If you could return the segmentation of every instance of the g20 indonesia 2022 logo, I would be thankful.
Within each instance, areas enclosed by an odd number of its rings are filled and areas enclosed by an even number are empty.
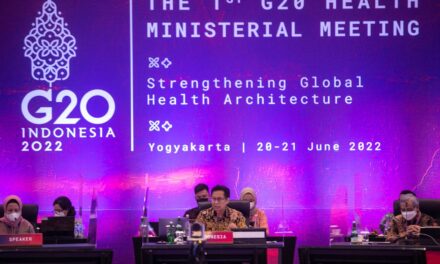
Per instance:
[[[22,144],[22,151],[63,151],[61,139],[66,138],[102,138],[115,137],[112,127],[97,126],[93,125],[102,125],[110,121],[115,112],[115,103],[113,98],[107,91],[99,89],[91,90],[84,94],[80,100],[80,112],[83,119],[92,125],[86,127],[68,126],[77,124],[82,118],[70,116],[78,104],[78,96],[72,90],[61,90],[55,97],[52,87],[55,82],[66,80],[70,77],[70,65],[71,59],[77,56],[76,38],[71,33],[53,0],[46,0],[43,5],[29,33],[24,40],[24,56],[30,59],[32,79],[43,81],[49,85],[49,89],[36,89],[26,94],[22,101],[21,107],[22,113],[26,120],[35,125],[51,124],[49,127],[23,127],[21,132],[24,140]],[[100,116],[93,116],[89,111],[90,100],[96,97],[104,98],[108,106],[106,113]],[[55,118],[53,114],[57,104],[67,99],[69,103],[65,109],[61,109],[61,114]],[[33,98],[44,98],[47,103],[43,106],[37,107],[34,113],[29,110],[36,108],[31,106]],[[55,125],[65,125],[61,127],[52,126],[51,121]]]

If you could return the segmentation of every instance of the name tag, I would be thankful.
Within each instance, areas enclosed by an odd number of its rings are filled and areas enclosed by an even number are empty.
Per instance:
[[[207,239],[207,243],[216,244],[233,244],[233,233],[229,231],[214,231],[212,232],[207,232],[206,235]]]
[[[0,247],[17,247],[24,246],[22,247],[37,246],[42,246],[43,242],[43,237],[41,233],[36,233],[38,234],[30,234],[8,235],[0,235]]]

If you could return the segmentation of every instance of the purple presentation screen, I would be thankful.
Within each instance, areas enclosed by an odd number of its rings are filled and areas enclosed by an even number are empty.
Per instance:
[[[233,199],[238,199],[241,188],[249,186],[257,190],[258,206],[267,212],[271,234],[283,229],[298,237],[299,245],[320,245],[328,243],[329,224],[337,224],[347,233],[352,219],[358,219],[363,229],[376,230],[383,215],[392,210],[392,203],[402,189],[414,189],[421,198],[439,198],[440,148],[440,5],[437,0],[132,0],[84,1],[80,0],[2,0],[0,4],[1,67],[0,74],[0,143],[0,198],[13,193],[22,196],[24,203],[39,203],[41,216],[52,215],[52,202],[59,195],[68,195],[77,208],[83,206],[85,223],[93,192],[98,196],[98,246],[116,249],[114,263],[132,261],[131,237],[137,234],[144,199],[145,189],[149,188],[149,219],[182,215],[185,210],[195,206],[193,186],[203,181],[211,187],[220,183],[230,187]]]

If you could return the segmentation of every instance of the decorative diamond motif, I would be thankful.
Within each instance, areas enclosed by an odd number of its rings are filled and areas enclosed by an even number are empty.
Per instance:
[[[70,59],[76,56],[76,40],[67,27],[67,23],[64,23],[64,18],[61,17],[61,12],[57,12],[57,7],[53,0],[47,0],[42,7],[42,12],[38,12],[38,16],[33,24],[31,30],[24,40],[24,56],[29,58],[32,63],[32,79],[46,81],[52,88],[52,84],[56,81],[68,79],[70,74]]]
[[[165,131],[166,132],[167,132],[173,127],[171,123],[168,121],[164,122],[164,124],[163,122],[162,127]]]
[[[160,63],[165,67],[163,68],[167,68],[166,69],[170,67],[172,63],[168,58],[166,58]]]

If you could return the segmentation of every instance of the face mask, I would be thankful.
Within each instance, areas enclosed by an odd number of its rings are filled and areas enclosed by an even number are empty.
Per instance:
[[[9,221],[14,222],[21,216],[21,214],[17,212],[14,213],[6,214],[6,218],[7,217]]]
[[[417,214],[417,211],[415,210],[411,211],[402,212],[402,214],[403,218],[407,220],[408,221],[412,220]]]
[[[65,216],[64,212],[61,212],[55,211],[54,214],[55,217],[64,217]]]
[[[251,210],[254,209],[256,204],[254,203],[256,202],[250,202],[250,208]]]
[[[208,198],[201,198],[197,199],[197,201],[198,203],[203,202],[208,202]]]

